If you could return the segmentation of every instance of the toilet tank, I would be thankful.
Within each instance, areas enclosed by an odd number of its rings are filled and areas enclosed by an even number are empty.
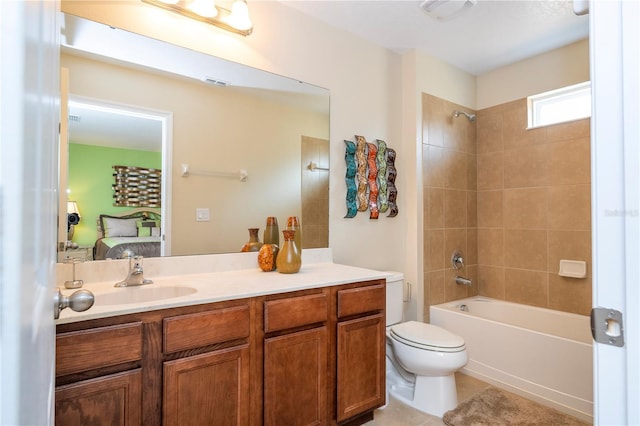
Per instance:
[[[388,276],[386,278],[387,282],[386,287],[386,324],[387,326],[399,323],[403,321],[404,279],[403,273],[390,271]]]

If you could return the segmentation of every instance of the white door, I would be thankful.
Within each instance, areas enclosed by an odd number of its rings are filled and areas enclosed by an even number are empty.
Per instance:
[[[593,271],[593,306],[614,309],[623,313],[624,346],[620,347],[594,342],[594,423],[605,425],[640,425],[640,315],[640,293],[638,288],[640,281],[639,223],[640,167],[640,92],[639,83],[640,31],[640,1],[590,1],[591,77],[594,99],[592,121],[592,172],[593,192],[592,203],[594,260]]]
[[[0,425],[53,425],[55,327],[53,317],[53,304],[57,203],[57,170],[59,67],[58,19],[59,3],[55,1],[2,1],[0,7],[0,133]]]

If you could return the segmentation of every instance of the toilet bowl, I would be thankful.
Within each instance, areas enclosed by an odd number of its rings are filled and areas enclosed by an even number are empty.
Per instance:
[[[413,407],[420,411],[440,417],[447,411],[457,407],[457,395],[454,373],[468,363],[468,355],[462,338],[440,327],[415,321],[402,322],[403,287],[403,274],[393,273],[387,279],[387,392],[401,402]],[[400,309],[398,314],[398,304]]]

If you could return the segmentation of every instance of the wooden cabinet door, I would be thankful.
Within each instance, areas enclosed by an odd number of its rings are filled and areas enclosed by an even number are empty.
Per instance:
[[[271,426],[323,425],[327,424],[326,412],[327,396],[327,326],[296,332],[276,337],[265,339],[264,350],[264,425]]]
[[[208,425],[226,426],[249,425],[249,345],[239,346],[166,362],[164,364],[163,425],[167,426]]]
[[[141,372],[140,369],[97,378],[57,387],[55,393],[55,424],[59,426],[66,425],[72,426],[83,425],[112,425],[133,426],[142,424],[141,419],[142,396],[141,391]]]
[[[384,313],[379,313],[361,318],[340,322],[337,327],[337,420],[342,421],[383,405],[385,400],[385,324]]]

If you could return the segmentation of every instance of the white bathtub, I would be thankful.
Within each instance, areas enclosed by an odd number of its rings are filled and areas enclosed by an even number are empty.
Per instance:
[[[593,402],[592,345],[589,317],[481,297],[473,297],[430,307],[431,322],[461,336],[465,341],[470,360],[462,372],[499,387],[526,397],[592,423]],[[463,304],[468,311],[460,310]]]

